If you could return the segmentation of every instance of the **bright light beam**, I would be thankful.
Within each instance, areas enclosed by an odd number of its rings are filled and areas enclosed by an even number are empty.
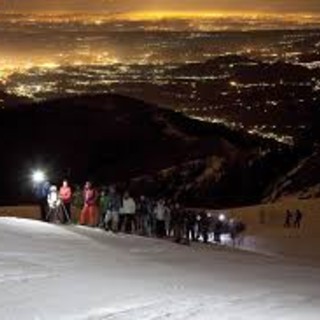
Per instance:
[[[40,170],[36,170],[32,175],[32,179],[34,183],[40,183],[44,181],[46,177],[44,172]]]

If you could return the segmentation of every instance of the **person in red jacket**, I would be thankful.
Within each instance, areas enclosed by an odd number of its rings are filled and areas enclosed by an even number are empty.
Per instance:
[[[91,183],[92,182],[86,182],[83,193],[84,201],[84,206],[80,215],[80,224],[82,225],[86,225],[94,227],[97,225],[98,221],[97,212],[97,208],[96,204],[97,200],[97,192],[93,187]]]
[[[60,188],[59,192],[59,196],[63,203],[67,213],[68,217],[67,218],[64,214],[63,216],[63,220],[61,220],[65,223],[69,218],[71,221],[71,206],[72,196],[72,192],[67,180],[64,180],[62,185]]]

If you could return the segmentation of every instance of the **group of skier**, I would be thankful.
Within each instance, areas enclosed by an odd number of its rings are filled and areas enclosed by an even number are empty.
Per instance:
[[[65,223],[71,220],[72,189],[69,185],[67,180],[64,180],[58,191],[57,185],[52,185],[46,180],[42,182],[35,185],[34,191],[39,203],[40,209],[41,221],[49,221],[55,218],[59,218],[60,222]]]
[[[99,191],[93,186],[91,182],[86,182],[84,187],[80,195],[80,202],[82,207],[78,221],[80,225],[85,225],[93,227],[99,227],[111,232],[119,232],[134,233],[145,236],[163,238],[167,237],[174,239],[176,243],[188,244],[192,241],[202,241],[206,243],[210,241],[221,243],[221,234],[229,234],[234,244],[236,241],[245,230],[245,226],[242,222],[227,218],[221,214],[213,214],[203,211],[187,209],[179,202],[162,198],[155,200],[142,195],[138,198],[134,199],[127,190],[122,196],[114,186],[110,186],[107,191],[105,188]],[[67,180],[64,180],[59,189],[45,181],[38,187],[36,193],[39,200],[41,212],[41,217],[43,221],[48,221],[59,220],[62,224],[72,220],[71,204],[79,194],[73,194]]]
[[[301,223],[303,218],[303,214],[302,214],[301,210],[298,209],[294,212],[293,212],[288,209],[286,212],[285,218],[284,225],[285,228],[289,228],[293,227],[298,229],[301,227]]]
[[[234,243],[245,230],[245,225],[240,221],[233,219],[228,220],[224,215],[217,215],[201,211],[186,208],[180,203],[174,200],[161,198],[156,200],[147,197],[143,195],[135,199],[126,191],[122,197],[114,187],[110,187],[108,192],[103,190],[100,194],[99,199],[99,221],[98,226],[108,231],[134,233],[145,236],[155,236],[159,238],[173,238],[175,242],[180,243],[188,244],[192,241],[197,241],[201,240],[206,243],[212,240],[220,244],[222,234],[229,234]]]

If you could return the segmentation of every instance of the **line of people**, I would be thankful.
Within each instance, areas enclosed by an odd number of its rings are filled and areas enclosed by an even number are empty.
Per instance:
[[[229,220],[223,215],[219,216],[205,212],[199,212],[185,208],[178,202],[169,199],[160,199],[156,200],[148,198],[142,195],[138,199],[134,199],[129,192],[124,192],[123,196],[118,192],[114,186],[110,186],[108,190],[103,189],[99,192],[90,182],[86,182],[81,195],[82,201],[82,209],[79,218],[79,224],[94,227],[99,227],[111,232],[120,232],[133,233],[149,237],[154,236],[160,238],[173,238],[175,242],[179,243],[188,244],[192,241],[202,241],[206,243],[210,241],[221,243],[221,234],[229,234],[234,243],[245,230],[245,226],[242,222],[234,220]],[[64,180],[59,190],[56,186],[51,186],[45,181],[38,190],[41,216],[44,221],[53,221],[47,218],[53,216],[49,214],[54,202],[56,207],[61,207],[64,209],[57,212],[61,215],[54,215],[61,223],[65,223],[69,221],[72,215],[71,208],[72,199],[74,199],[72,192],[67,180]],[[48,200],[46,206],[44,204],[44,199]]]
[[[79,223],[94,227],[98,226],[108,231],[117,232],[135,233],[143,236],[163,238],[167,237],[172,238],[178,243],[183,243],[188,244],[192,241],[202,241],[206,243],[212,240],[220,244],[222,234],[229,234],[234,244],[247,227],[241,222],[233,219],[229,220],[223,215],[218,216],[205,212],[198,212],[185,208],[179,203],[175,201],[161,198],[157,200],[148,198],[143,195],[136,199],[134,199],[127,190],[122,196],[117,191],[115,187],[111,186],[108,191],[102,190],[99,195],[97,193],[93,194],[90,190],[91,185],[86,184],[84,192],[84,207],[81,213]]]

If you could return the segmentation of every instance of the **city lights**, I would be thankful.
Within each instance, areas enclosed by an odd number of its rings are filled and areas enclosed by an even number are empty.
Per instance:
[[[248,43],[246,33],[241,31],[278,28],[284,25],[290,29],[298,24],[300,28],[308,28],[316,23],[316,14],[285,14],[282,20],[279,15],[247,12],[240,18],[240,12],[196,11],[138,11],[110,15],[98,14],[53,14],[2,15],[1,23],[13,34],[18,31],[20,39],[27,39],[30,32],[35,35],[27,50],[14,49],[16,44],[6,33],[2,34],[4,45],[9,44],[8,50],[4,47],[0,55],[0,92],[27,101],[40,101],[52,98],[89,93],[114,93],[123,94],[180,111],[193,118],[218,124],[291,145],[294,140],[294,129],[278,122],[278,114],[291,101],[302,107],[318,101],[316,95],[319,91],[319,80],[314,76],[300,78],[298,67],[314,72],[319,68],[319,60],[303,62],[299,59],[305,53],[301,43],[308,43],[309,36],[301,31],[279,34],[275,37],[265,37],[265,33],[255,32]],[[287,71],[283,72],[281,78],[269,78],[280,63],[291,67],[298,78],[286,77]],[[239,35],[231,41],[224,32],[216,33],[211,30],[233,30],[235,25],[238,29]],[[0,96],[1,109],[7,107],[6,97]],[[320,41],[314,33],[314,49],[318,49]],[[63,37],[56,37],[62,29],[66,31]],[[253,118],[260,119],[257,123],[251,123]],[[77,35],[73,36],[73,30],[78,30]],[[194,50],[198,45],[201,50]],[[180,33],[170,31],[186,31]],[[140,38],[141,30],[144,36]]]

